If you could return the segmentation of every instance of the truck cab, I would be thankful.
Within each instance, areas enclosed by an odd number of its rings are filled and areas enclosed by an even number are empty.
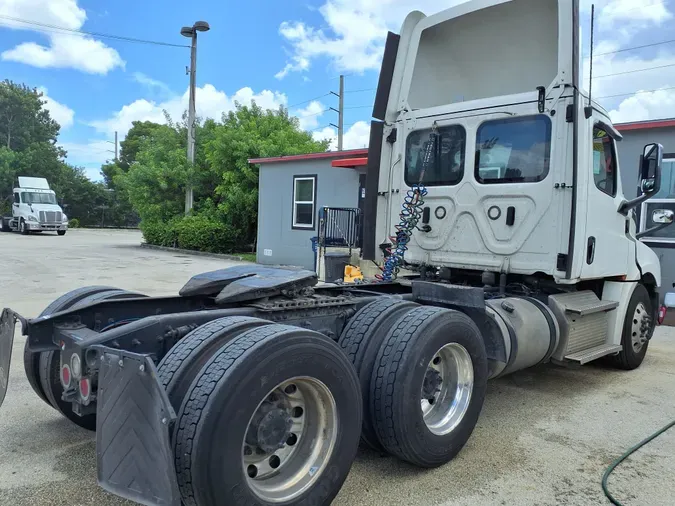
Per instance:
[[[613,126],[608,114],[583,87],[580,60],[579,6],[577,0],[474,0],[429,16],[417,11],[408,14],[399,34],[389,34],[373,113],[371,152],[365,230],[365,258],[383,263],[383,279],[392,281],[403,267],[422,279],[495,290],[498,295],[508,295],[509,288],[527,294],[543,291],[542,301],[555,308],[558,295],[566,294],[566,306],[586,314],[603,313],[602,330],[591,340],[580,327],[575,337],[575,320],[559,315],[570,345],[563,344],[552,358],[583,363],[621,350],[622,331],[631,297],[639,285],[650,297],[642,306],[655,322],[661,274],[658,258],[636,235],[635,208],[660,186],[661,145],[648,145],[641,160],[618,160],[616,145],[623,137]],[[631,200],[624,195],[619,170],[639,172],[643,196]],[[658,209],[659,221],[665,227],[674,220],[672,213]]]
[[[20,176],[18,180],[19,184],[13,191],[12,216],[4,218],[0,217],[0,230],[19,232],[26,235],[31,232],[56,231],[58,235],[65,235],[68,228],[68,219],[66,215],[58,204],[55,192],[51,190],[46,179]]]

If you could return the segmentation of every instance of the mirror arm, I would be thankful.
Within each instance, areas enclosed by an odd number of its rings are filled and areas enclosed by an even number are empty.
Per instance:
[[[642,203],[650,198],[654,193],[647,193],[649,194],[644,194],[636,198],[629,201],[623,201],[620,205],[618,211],[621,215],[627,216],[629,211],[637,207]]]
[[[652,228],[636,234],[636,239],[639,239],[646,236],[650,235],[666,228],[673,224],[671,223],[664,223]]]

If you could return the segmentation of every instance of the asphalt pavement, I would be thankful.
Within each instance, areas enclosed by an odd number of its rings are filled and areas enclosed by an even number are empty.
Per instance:
[[[469,443],[451,463],[435,470],[421,470],[362,448],[335,506],[498,505],[590,505],[607,504],[599,484],[604,470],[617,455],[675,418],[675,328],[658,328],[642,368],[630,373],[596,365],[570,369],[544,365],[491,382],[481,417]],[[109,285],[153,295],[173,295],[193,274],[234,265],[233,261],[141,249],[139,232],[72,230],[64,237],[48,234],[27,237],[14,234],[0,234],[0,308],[7,306],[32,318],[60,294],[84,285]],[[96,484],[95,436],[69,423],[36,396],[25,378],[22,363],[23,338],[17,332],[10,375],[10,388],[0,412],[0,505],[111,505],[132,504],[102,491]],[[675,482],[675,428],[627,460],[610,479],[610,488],[625,505],[672,505]]]

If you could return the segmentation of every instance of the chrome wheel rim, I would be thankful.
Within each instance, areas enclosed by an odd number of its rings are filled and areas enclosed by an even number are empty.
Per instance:
[[[644,304],[641,301],[636,307],[631,324],[631,340],[633,349],[635,353],[639,353],[642,349],[648,340],[650,323],[651,318]]]
[[[442,436],[451,432],[459,425],[467,411],[470,403],[474,381],[472,360],[470,354],[461,344],[451,343],[444,346],[436,352],[427,367],[421,391],[421,407],[425,424],[434,435]]]
[[[271,390],[259,404],[250,420],[241,450],[243,470],[250,488],[260,498],[269,502],[288,502],[300,496],[318,480],[333,454],[338,432],[337,410],[335,400],[329,389],[318,379],[306,377],[298,377],[282,382]]]

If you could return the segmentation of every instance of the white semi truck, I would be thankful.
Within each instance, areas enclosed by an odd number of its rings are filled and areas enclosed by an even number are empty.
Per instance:
[[[57,202],[55,191],[50,189],[48,182],[45,178],[18,176],[18,187],[13,189],[12,215],[4,217],[0,216],[0,231],[8,232],[12,231],[27,235],[32,232],[55,231],[60,236],[66,235],[68,227],[68,218]]]
[[[641,160],[617,160],[616,143],[622,140],[604,109],[590,100],[581,87],[578,0],[474,0],[431,16],[411,12],[398,35],[389,33],[373,112],[366,197],[364,256],[382,265],[381,280],[357,285],[317,285],[316,272],[246,265],[194,276],[175,297],[153,297],[98,285],[64,294],[32,320],[5,308],[0,319],[0,403],[5,396],[16,322],[26,337],[23,368],[36,395],[73,422],[96,431],[98,482],[107,490],[142,504],[197,505],[328,505],[339,491],[351,467],[360,439],[381,451],[423,468],[444,465],[467,443],[480,415],[488,380],[542,363],[578,367],[600,358],[624,370],[637,370],[646,355],[656,323],[660,270],[658,256],[638,239],[634,210],[659,189],[663,147],[647,145]],[[634,171],[641,194],[622,188],[618,170]],[[662,228],[673,222],[673,212],[660,209],[653,218]]]

